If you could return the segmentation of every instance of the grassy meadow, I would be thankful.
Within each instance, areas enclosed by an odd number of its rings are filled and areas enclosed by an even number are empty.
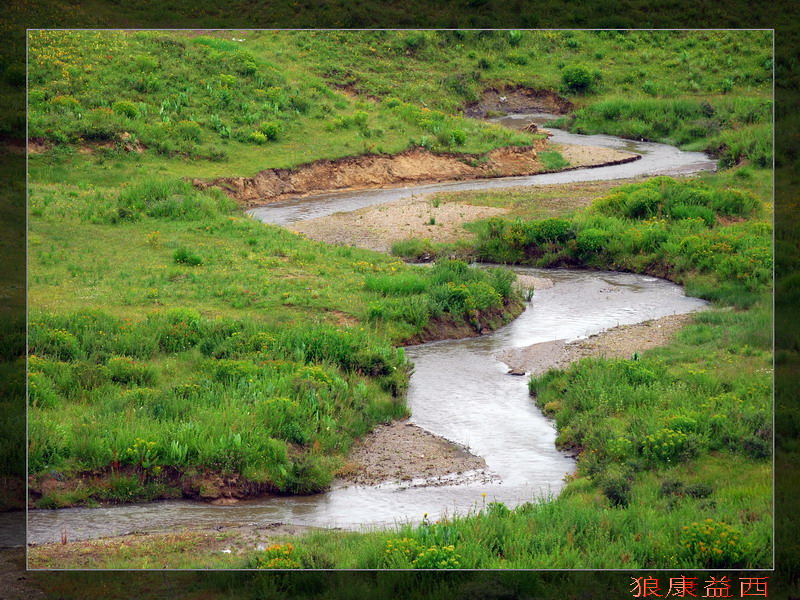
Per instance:
[[[107,499],[125,500],[186,494],[215,497],[204,478],[209,474],[238,474],[253,490],[304,492],[322,490],[343,465],[351,443],[376,425],[408,414],[403,398],[409,367],[396,343],[439,336],[442,332],[497,327],[522,308],[511,274],[501,270],[480,271],[457,261],[439,261],[433,269],[421,269],[380,254],[308,241],[293,233],[243,217],[222,191],[198,192],[188,184],[152,180],[127,187],[115,197],[89,188],[44,185],[32,187],[30,241],[33,263],[31,274],[29,467],[37,493],[40,479],[74,479],[80,474],[96,475],[96,481],[43,494],[36,506],[54,507]]]
[[[410,370],[402,344],[495,329],[520,312],[523,300],[506,270],[469,268],[470,261],[621,270],[667,277],[714,303],[667,346],[621,360],[589,359],[531,380],[532,401],[555,420],[560,444],[581,454],[561,496],[510,508],[486,498],[468,514],[365,533],[321,531],[283,539],[258,552],[232,534],[181,532],[113,548],[101,541],[81,543],[80,556],[39,547],[30,556],[36,566],[151,567],[167,556],[171,567],[274,568],[752,568],[772,565],[772,356],[771,39],[768,32],[126,32],[31,31],[30,36],[29,131],[29,470],[32,506],[47,508],[175,497],[215,499],[223,482],[247,494],[321,492],[344,467],[352,444],[377,425],[408,415],[405,396]],[[575,104],[562,125],[583,133],[601,132],[713,151],[723,171],[688,179],[656,178],[612,187],[606,184],[440,195],[436,201],[506,207],[510,214],[466,225],[472,237],[443,245],[418,238],[396,244],[393,256],[310,241],[288,230],[254,221],[220,190],[197,191],[185,179],[241,175],[345,156],[426,148],[434,152],[483,153],[501,146],[531,144],[533,137],[462,116],[486,89],[508,86],[553,90]],[[438,257],[431,269],[404,263],[425,253]],[[559,155],[541,157],[559,169]]]

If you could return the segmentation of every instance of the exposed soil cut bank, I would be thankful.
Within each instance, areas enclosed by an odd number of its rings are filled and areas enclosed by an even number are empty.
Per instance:
[[[368,155],[345,157],[334,160],[321,160],[291,169],[273,169],[262,171],[252,177],[227,177],[206,181],[195,179],[191,182],[199,188],[219,187],[248,208],[288,198],[347,189],[354,189],[413,183],[425,183],[534,174],[545,170],[537,155],[547,144],[546,140],[539,140],[530,146],[498,148],[484,155],[433,153],[425,149],[414,148],[395,155]]]
[[[555,91],[543,89],[538,90],[522,86],[508,86],[503,88],[490,88],[484,91],[480,100],[467,106],[464,114],[469,117],[480,118],[486,117],[488,112],[503,112],[507,114],[539,112],[557,114],[566,114],[573,111],[574,105],[568,100],[560,96]]]

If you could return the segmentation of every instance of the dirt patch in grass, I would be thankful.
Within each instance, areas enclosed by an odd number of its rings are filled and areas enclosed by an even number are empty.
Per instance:
[[[436,206],[426,197],[413,197],[391,203],[299,222],[292,224],[292,228],[312,239],[332,244],[349,245],[388,253],[393,243],[414,237],[427,238],[434,242],[444,242],[471,236],[463,228],[464,223],[504,214],[507,210],[503,208],[476,206],[458,203],[442,203]]]
[[[544,112],[556,114],[566,114],[573,111],[575,105],[552,90],[542,89],[535,89],[522,86],[508,86],[501,88],[490,88],[484,91],[480,100],[467,106],[465,110],[465,116],[479,118],[485,117],[489,111],[511,114],[534,112]]]
[[[610,148],[567,144],[552,144],[551,149],[559,152],[562,156],[569,164],[568,169],[605,166],[616,164],[621,164],[640,159],[639,155]]]

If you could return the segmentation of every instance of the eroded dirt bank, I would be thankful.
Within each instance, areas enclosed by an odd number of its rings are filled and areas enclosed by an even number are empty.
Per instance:
[[[560,151],[570,164],[563,170],[619,164],[639,160],[640,155],[607,148],[575,148],[566,144],[550,144],[545,140],[537,140],[532,146],[498,148],[484,155],[448,154],[435,154],[425,149],[415,148],[396,155],[365,155],[318,161],[292,169],[271,169],[260,172],[252,177],[227,177],[207,180],[193,179],[192,184],[201,189],[217,186],[247,208],[268,204],[286,199],[343,190],[362,189],[408,184],[419,184],[528,175],[549,172],[539,159],[539,152],[546,150]]]
[[[465,116],[477,118],[483,118],[491,111],[509,113],[520,113],[539,112],[555,114],[565,114],[573,111],[574,107],[572,103],[551,90],[544,89],[540,90],[519,86],[508,86],[500,89],[491,88],[484,91],[480,100],[466,107]]]
[[[291,169],[271,169],[260,172],[252,177],[226,177],[205,181],[196,179],[191,183],[200,188],[219,187],[247,207],[270,203],[288,198],[347,189],[357,189],[411,183],[424,183],[533,174],[543,171],[544,167],[538,159],[538,154],[547,144],[546,140],[537,140],[532,146],[498,148],[484,155],[450,154],[433,153],[418,147],[395,155],[368,155],[345,157],[334,160],[321,160]]]

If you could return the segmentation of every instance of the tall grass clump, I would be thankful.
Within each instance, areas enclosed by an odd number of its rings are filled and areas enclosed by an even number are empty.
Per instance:
[[[181,487],[190,496],[216,493],[201,484],[202,473],[235,474],[266,490],[310,493],[327,487],[353,441],[378,423],[402,416],[407,412],[400,396],[409,375],[404,354],[365,332],[349,332],[323,327],[300,327],[271,330],[249,319],[207,319],[190,309],[172,309],[137,322],[94,311],[66,315],[36,314],[31,325],[31,399],[29,464],[35,482],[55,472],[68,479],[88,470],[108,476],[118,472],[138,476],[141,481]],[[86,497],[113,494],[102,483]],[[134,500],[141,496],[134,494],[117,500]]]
[[[515,276],[494,269],[484,270],[474,268],[459,260],[439,259],[428,269],[419,269],[401,276],[366,277],[365,289],[379,292],[385,299],[372,302],[368,309],[368,318],[375,320],[391,319],[411,324],[414,333],[422,333],[434,318],[437,323],[446,322],[457,324],[467,322],[480,331],[492,319],[509,317],[505,311],[519,305],[519,293],[512,285]]]
[[[147,178],[122,189],[117,200],[118,208],[115,216],[121,219],[137,219],[144,215],[155,218],[183,220],[198,220],[212,216],[232,212],[236,206],[234,201],[219,190],[214,189],[201,192],[189,183],[184,181],[168,179]]]

